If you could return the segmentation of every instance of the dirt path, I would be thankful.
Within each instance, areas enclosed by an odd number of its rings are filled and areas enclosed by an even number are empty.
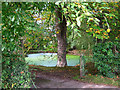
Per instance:
[[[73,80],[67,79],[62,79],[57,77],[53,77],[39,73],[39,74],[36,75],[36,79],[34,81],[37,88],[118,88],[116,87],[104,85],[100,85],[85,83]]]

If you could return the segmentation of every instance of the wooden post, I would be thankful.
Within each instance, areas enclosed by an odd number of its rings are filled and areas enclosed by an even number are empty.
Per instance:
[[[83,58],[83,54],[81,54],[80,57],[80,77],[83,77],[84,71],[83,70],[83,65],[84,67],[83,63],[84,64],[83,60],[82,56]]]
[[[80,77],[83,77],[85,75],[84,64],[85,66],[85,61],[83,57],[84,57],[84,56],[83,52],[80,56]]]

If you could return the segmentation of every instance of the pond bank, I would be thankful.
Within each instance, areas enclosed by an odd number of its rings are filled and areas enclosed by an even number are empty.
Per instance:
[[[28,52],[29,54],[42,53],[56,53],[58,52],[50,51],[38,50],[30,50],[30,52]],[[80,51],[78,50],[71,50],[67,51],[67,54],[72,55],[79,55],[80,57]],[[92,50],[87,51],[89,50],[81,50],[82,53],[87,54],[91,56],[92,56]]]

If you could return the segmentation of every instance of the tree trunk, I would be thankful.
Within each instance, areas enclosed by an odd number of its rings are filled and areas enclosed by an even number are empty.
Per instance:
[[[55,9],[56,15],[55,22],[56,20],[56,27],[55,25],[56,34],[58,41],[58,54],[57,52],[58,58],[57,67],[63,67],[67,65],[66,56],[66,44],[67,46],[66,41],[66,33],[67,29],[65,16],[61,14],[63,13],[59,12],[61,11],[61,8],[56,7]]]

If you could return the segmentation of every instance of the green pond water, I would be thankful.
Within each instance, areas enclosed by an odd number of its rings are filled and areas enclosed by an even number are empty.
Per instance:
[[[28,62],[29,65],[33,64],[36,65],[40,65],[49,67],[53,67],[56,66],[57,62],[57,55],[56,54],[46,53],[42,54],[44,53],[39,53],[37,54],[28,54],[28,57],[25,58],[26,62]],[[68,66],[74,66],[80,63],[79,62],[80,57],[76,55],[66,55],[67,63]]]

